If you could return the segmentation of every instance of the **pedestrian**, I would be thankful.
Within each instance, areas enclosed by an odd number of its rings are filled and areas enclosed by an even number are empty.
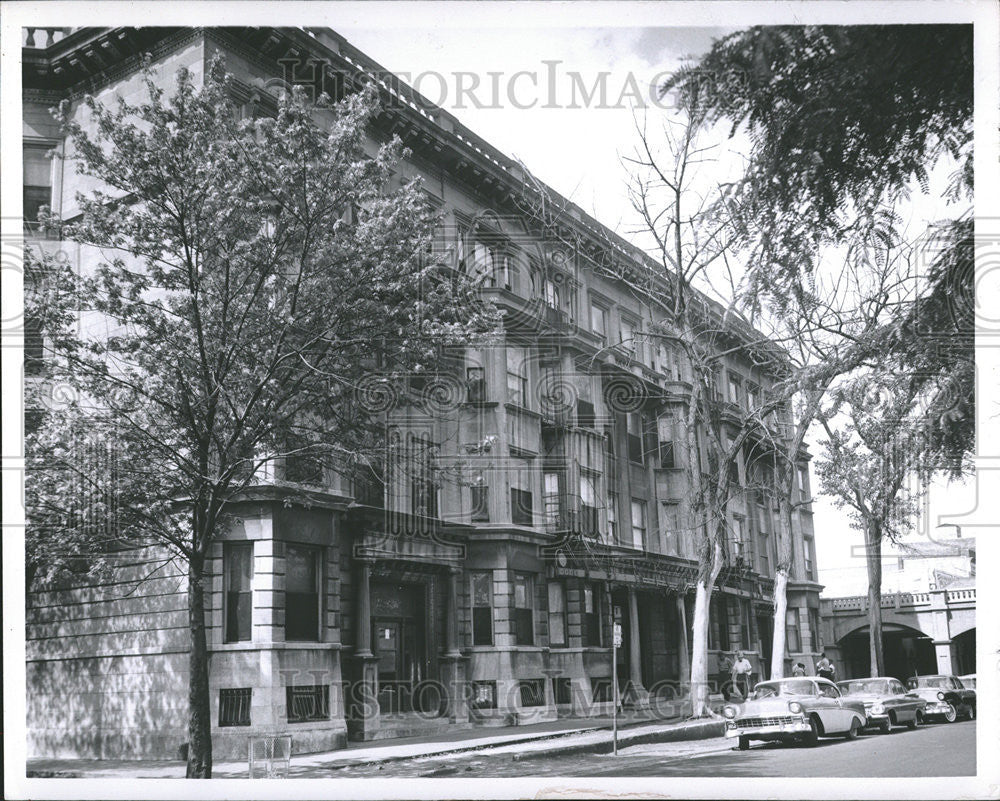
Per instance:
[[[816,665],[817,675],[833,682],[835,674],[835,669],[833,664],[828,658],[824,651]]]
[[[721,691],[725,701],[729,702],[731,699],[733,683],[732,677],[733,669],[733,662],[731,657],[727,655],[724,659],[721,674],[724,678],[722,684]],[[728,680],[724,677],[729,677]]]
[[[743,652],[738,652],[736,661],[732,668],[733,682],[745,701],[749,697],[750,687],[750,681],[752,670],[752,665],[745,657]]]
[[[797,662],[793,667],[792,672],[792,677],[801,677],[806,675],[805,665],[801,662]]]

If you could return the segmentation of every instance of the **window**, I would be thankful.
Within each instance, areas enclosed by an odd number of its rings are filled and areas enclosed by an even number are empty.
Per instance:
[[[314,685],[310,686],[286,686],[286,710],[288,723],[300,723],[313,721],[328,720],[330,716],[329,709],[329,685]]]
[[[802,646],[799,622],[798,608],[788,608],[786,611],[786,642],[787,648],[790,653],[802,652]]]
[[[740,378],[731,373],[728,373],[728,398],[729,402],[738,405],[742,405],[742,383]]]
[[[632,498],[631,505],[632,539],[633,547],[640,549],[644,548],[646,532],[646,501]]]
[[[219,689],[219,727],[234,726],[251,726],[251,708],[252,688],[241,688],[237,689]]]
[[[515,640],[517,645],[534,645],[532,584],[531,575],[515,573],[514,580],[514,610]]]
[[[545,702],[544,697],[544,679],[532,679],[519,681],[519,687],[520,705],[523,707],[533,707],[544,706]]]
[[[485,482],[484,477],[480,474],[470,488],[471,498],[471,522],[488,522],[490,518],[489,515],[489,489]]]
[[[819,609],[812,607],[808,607],[808,616],[810,631],[810,640],[813,650],[817,652],[822,652],[822,645],[820,635],[820,622]]]
[[[819,694],[822,696],[837,699],[841,697],[839,690],[834,686],[825,684],[821,684],[819,687]]]
[[[739,516],[734,516],[734,520],[731,547],[731,556],[736,560],[746,560],[749,555],[745,550],[745,521],[743,517]]]
[[[512,523],[516,525],[529,526],[533,526],[532,493],[529,491],[515,488],[511,488],[510,492],[511,504],[511,515]]]
[[[644,463],[643,455],[642,432],[642,418],[640,412],[631,412],[626,414],[628,448],[629,460],[636,463],[640,464]]]
[[[591,328],[593,333],[599,337],[602,343],[607,343],[607,309],[592,303],[591,306]]]
[[[657,363],[656,368],[669,379],[673,378],[669,356],[666,346],[661,343],[657,345],[656,352],[656,357]]]
[[[595,408],[592,402],[579,397],[577,401],[577,425],[582,428],[595,429]]]
[[[428,517],[437,517],[438,511],[438,488],[435,482],[426,477],[414,477],[411,481],[411,505],[413,515]]]
[[[572,682],[570,678],[566,677],[553,677],[553,692],[556,705],[568,705],[572,703]]]
[[[797,469],[797,487],[799,491],[799,501],[805,501],[809,498],[808,487],[808,473],[807,468],[801,467]]]
[[[288,544],[286,548],[285,607],[285,635],[287,641],[319,641],[320,601],[320,551],[316,548],[300,545]]]
[[[474,709],[495,709],[497,706],[497,685],[496,681],[472,681],[472,690],[471,707]]]
[[[617,542],[618,538],[617,519],[617,509],[618,497],[616,492],[609,491],[608,496],[607,515],[608,531],[607,535],[608,541],[612,543]]]
[[[248,641],[252,639],[252,590],[251,585],[253,573],[253,543],[226,543],[223,550],[224,574],[225,642]]]
[[[605,702],[611,702],[613,699],[613,688],[611,679],[592,679],[592,701],[596,703]]]
[[[749,650],[752,646],[752,618],[750,600],[742,598],[739,601],[741,643],[742,649]]]
[[[760,407],[760,389],[757,385],[747,382],[747,404],[748,410],[753,411]]]
[[[710,623],[710,633],[715,649],[730,650],[730,641],[728,603],[728,596],[720,594],[713,598],[709,603]]]
[[[567,645],[566,628],[566,598],[565,585],[560,581],[549,581],[548,586],[548,611],[549,633],[549,646],[563,647]]]
[[[561,305],[561,300],[559,287],[552,279],[546,278],[543,285],[543,294],[545,305],[554,310],[559,310]]]
[[[636,353],[636,346],[635,337],[636,327],[635,323],[624,318],[620,320],[619,332],[620,334],[619,340],[622,348],[630,354]]]
[[[583,584],[582,601],[583,613],[582,617],[583,627],[583,645],[590,647],[600,647],[602,639],[601,632],[600,596],[597,585],[588,582]]]
[[[543,474],[544,491],[544,511],[547,525],[551,530],[558,529],[560,520],[560,507],[559,474],[552,472],[547,472]]]
[[[506,351],[507,369],[507,402],[523,408],[528,408],[528,391],[527,362],[523,349],[508,347]]]
[[[486,402],[486,384],[484,367],[470,367],[466,369],[467,376],[466,380],[467,388],[467,399],[469,403]]]
[[[38,213],[41,207],[52,205],[52,161],[46,156],[53,146],[46,144],[26,144],[23,149],[23,216],[25,230],[38,230]]]
[[[810,580],[815,580],[814,567],[814,541],[810,538],[806,537],[803,541],[804,560],[805,572],[805,577]]]
[[[767,532],[762,532],[758,534],[758,571],[761,575],[770,576],[770,555],[769,538]]]
[[[658,455],[661,469],[671,469],[675,468],[674,449],[674,443],[671,441],[660,441],[658,444]]]
[[[660,518],[661,538],[664,554],[685,556],[678,516],[678,504],[674,502],[661,502],[661,514]]]
[[[470,573],[471,589],[473,641],[473,645],[493,645],[493,590],[492,583],[493,577],[491,571]]]
[[[580,528],[583,533],[590,536],[595,536],[599,533],[598,512],[596,498],[596,488],[597,482],[595,477],[581,472],[580,479],[580,509],[581,515]]]

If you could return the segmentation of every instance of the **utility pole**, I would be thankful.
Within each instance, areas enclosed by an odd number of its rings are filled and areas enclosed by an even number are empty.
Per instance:
[[[617,714],[619,699],[618,684],[617,655],[618,649],[622,644],[622,627],[614,615],[612,628],[613,636],[612,663],[613,693],[613,702],[612,719],[613,727],[613,755],[618,756],[618,743]]]

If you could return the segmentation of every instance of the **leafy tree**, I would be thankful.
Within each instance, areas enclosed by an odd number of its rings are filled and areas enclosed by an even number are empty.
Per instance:
[[[183,69],[168,100],[148,65],[144,74],[148,101],[107,108],[88,96],[89,123],[67,102],[58,113],[80,171],[102,187],[78,199],[82,216],[61,228],[63,237],[83,244],[98,264],[78,280],[63,268],[64,308],[88,310],[75,337],[64,312],[50,338],[52,379],[72,389],[73,399],[44,416],[32,440],[34,473],[28,480],[29,552],[72,530],[82,546],[89,534],[69,516],[52,511],[78,504],[79,431],[92,430],[113,443],[115,470],[90,478],[101,485],[89,519],[116,508],[119,541],[163,545],[187,567],[190,626],[189,777],[210,777],[212,763],[204,602],[206,553],[231,520],[233,503],[274,464],[306,464],[343,472],[378,446],[382,433],[370,396],[392,391],[397,376],[439,369],[442,348],[493,331],[497,321],[492,307],[469,303],[475,290],[463,278],[427,268],[423,261],[436,220],[415,180],[393,188],[390,178],[404,152],[396,138],[368,153],[366,130],[379,109],[375,92],[363,91],[335,103],[323,96],[314,104],[299,90],[281,97],[275,118],[240,119],[229,77],[215,61],[203,80]]]
[[[928,454],[953,471],[960,470],[973,444],[972,395],[973,373],[971,315],[973,288],[971,222],[964,217],[973,193],[973,41],[971,25],[897,25],[885,26],[756,27],[721,38],[701,60],[676,72],[663,86],[710,121],[726,119],[749,136],[751,151],[744,178],[729,187],[729,203],[742,246],[747,249],[754,295],[768,293],[778,304],[797,287],[807,286],[827,246],[879,236],[888,244],[899,232],[900,218],[891,211],[917,187],[930,193],[930,171],[945,156],[955,165],[942,197],[956,203],[956,221],[943,226],[935,246],[942,252],[915,304],[894,336],[888,337],[898,364],[924,378],[924,389],[936,389],[949,414],[934,417],[941,429],[927,440]],[[962,389],[962,401],[954,403],[956,386]]]
[[[824,491],[832,496],[836,505],[849,510],[853,527],[863,531],[869,582],[868,601],[871,676],[884,676],[881,600],[881,550],[884,539],[894,540],[910,529],[917,514],[921,474],[914,467],[914,453],[921,449],[922,425],[913,415],[919,392],[919,382],[880,370],[849,382],[835,393],[835,405],[818,415],[828,438],[823,444],[824,452],[816,466]]]

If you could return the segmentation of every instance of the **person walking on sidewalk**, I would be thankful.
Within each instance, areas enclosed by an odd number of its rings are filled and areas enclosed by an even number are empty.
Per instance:
[[[817,675],[824,678],[834,681],[835,673],[835,667],[823,651],[820,661],[816,665]]]
[[[736,661],[733,665],[732,670],[733,683],[742,696],[742,700],[746,700],[749,696],[752,667],[751,663],[747,660],[742,652],[738,652]]]
[[[792,677],[802,677],[806,675],[805,665],[801,662],[797,662],[793,667],[792,672]]]

